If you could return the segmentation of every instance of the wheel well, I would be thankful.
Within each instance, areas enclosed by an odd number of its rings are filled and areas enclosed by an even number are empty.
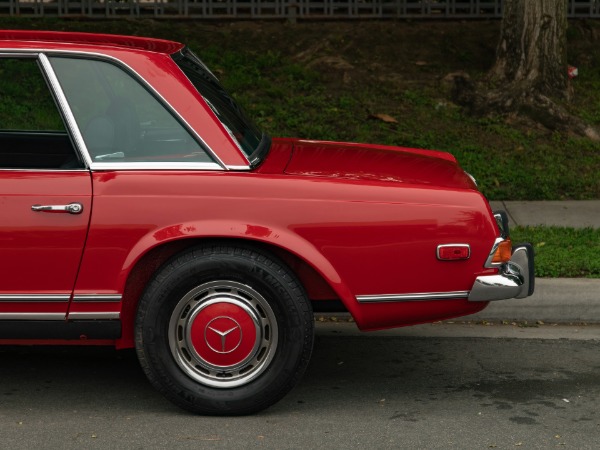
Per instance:
[[[297,275],[306,291],[309,298],[314,305],[317,301],[322,305],[334,303],[339,306],[341,302],[339,297],[323,277],[311,266],[304,260],[282,248],[266,243],[242,239],[225,239],[204,238],[200,239],[184,239],[163,244],[152,249],[141,257],[130,272],[123,292],[121,318],[123,328],[122,337],[117,346],[121,348],[129,348],[134,346],[133,336],[138,302],[145,288],[153,274],[168,260],[175,255],[200,244],[209,243],[217,243],[229,245],[246,245],[269,252],[282,260]],[[318,307],[314,310],[324,310]]]

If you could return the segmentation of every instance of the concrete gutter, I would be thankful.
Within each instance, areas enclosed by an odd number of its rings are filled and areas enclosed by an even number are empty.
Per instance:
[[[509,216],[510,225],[531,226],[539,225],[581,228],[589,227],[600,228],[600,200],[589,200],[587,201],[491,201],[490,204],[493,210],[505,210]]]
[[[465,320],[490,320],[494,321],[509,320],[527,321],[534,322],[540,320],[545,322],[562,323],[582,322],[591,323],[600,323],[600,279],[570,278],[537,278],[534,295],[524,299],[515,299],[492,302],[480,313],[465,317]]]

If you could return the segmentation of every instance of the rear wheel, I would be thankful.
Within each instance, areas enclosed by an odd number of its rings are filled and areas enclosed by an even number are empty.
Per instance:
[[[200,247],[176,257],[160,270],[149,285],[139,305],[136,327],[136,347],[141,364],[151,383],[169,399],[183,408],[202,414],[248,414],[268,407],[284,396],[298,381],[309,361],[313,340],[313,323],[312,310],[300,283],[289,269],[273,256],[253,248],[211,245]]]

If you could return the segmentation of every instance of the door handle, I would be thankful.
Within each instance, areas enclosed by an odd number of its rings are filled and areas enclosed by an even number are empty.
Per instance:
[[[31,207],[32,211],[37,212],[67,213],[72,214],[80,214],[83,210],[83,205],[79,203],[74,202],[67,205],[42,205],[36,204]]]

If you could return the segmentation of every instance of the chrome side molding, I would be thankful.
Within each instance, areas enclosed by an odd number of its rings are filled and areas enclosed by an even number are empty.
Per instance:
[[[450,291],[448,292],[428,292],[420,293],[398,294],[368,295],[355,296],[359,303],[399,302],[426,301],[436,300],[457,299],[464,299],[468,297],[470,291]]]

